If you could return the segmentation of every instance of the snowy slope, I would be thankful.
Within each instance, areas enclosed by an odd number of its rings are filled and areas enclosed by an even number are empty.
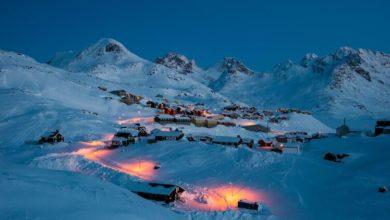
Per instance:
[[[290,61],[277,65],[272,71],[260,74],[256,74],[250,77],[226,80],[226,77],[220,79],[215,82],[217,91],[227,96],[232,99],[239,99],[259,107],[269,107],[271,108],[283,106],[288,107],[296,107],[310,110],[316,112],[328,112],[335,116],[356,115],[369,115],[373,117],[384,117],[389,115],[390,103],[390,56],[380,52],[374,52],[369,50],[355,49],[344,47],[329,55],[323,57],[319,57],[314,54],[308,54],[298,64]]]
[[[143,199],[123,188],[118,187],[110,183],[76,173],[52,171],[30,167],[27,173],[25,167],[17,165],[6,165],[2,164],[0,170],[1,171],[0,178],[0,210],[2,219],[103,219],[158,219],[163,216],[167,219],[184,219],[184,217],[169,211],[162,207]]]

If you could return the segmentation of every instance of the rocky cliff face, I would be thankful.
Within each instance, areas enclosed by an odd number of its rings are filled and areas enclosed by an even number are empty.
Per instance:
[[[184,74],[188,74],[193,73],[199,69],[196,65],[195,61],[189,59],[183,55],[175,53],[169,53],[163,57],[160,57],[156,58],[155,63],[163,65],[171,69],[177,70],[179,72]]]

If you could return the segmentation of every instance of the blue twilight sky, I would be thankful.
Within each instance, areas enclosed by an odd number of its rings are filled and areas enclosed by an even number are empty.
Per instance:
[[[196,60],[199,66],[206,67],[219,61],[225,56],[233,56],[243,61],[249,66],[257,70],[266,70],[274,65],[287,59],[299,60],[305,53],[312,52],[326,54],[341,46],[350,46],[390,52],[390,1],[386,0],[238,0],[165,0],[91,1],[83,0],[67,1],[45,0],[0,0],[0,49],[23,52],[42,62],[48,60],[56,51],[81,50],[103,37],[111,37],[121,42],[131,51],[146,59],[152,60],[171,51],[178,52]]]

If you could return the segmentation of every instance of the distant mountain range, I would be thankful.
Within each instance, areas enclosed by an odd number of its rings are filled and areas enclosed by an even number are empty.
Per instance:
[[[137,93],[153,98],[156,94],[162,94],[171,99],[186,102],[201,102],[214,106],[222,106],[235,102],[263,108],[294,107],[321,113],[325,113],[337,117],[350,116],[389,117],[390,111],[390,55],[381,52],[343,47],[325,56],[318,56],[314,54],[307,54],[297,63],[289,61],[276,65],[272,70],[264,72],[257,72],[247,67],[243,62],[231,57],[227,57],[212,67],[204,69],[198,66],[195,61],[177,53],[170,53],[153,61],[147,61],[132,53],[121,43],[112,39],[102,39],[79,53],[73,52],[58,53],[46,63],[72,73],[84,73],[114,87],[126,87]],[[7,59],[1,58],[2,68],[7,64]],[[51,70],[56,72],[56,67]]]

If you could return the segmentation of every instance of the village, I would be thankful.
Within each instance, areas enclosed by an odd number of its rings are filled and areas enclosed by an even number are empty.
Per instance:
[[[212,147],[246,148],[252,151],[260,151],[281,154],[293,154],[298,155],[302,153],[301,149],[308,142],[333,135],[341,137],[347,135],[351,132],[345,121],[343,125],[337,128],[335,134],[316,132],[309,133],[301,130],[290,130],[286,131],[273,129],[278,124],[289,121],[290,115],[294,114],[310,116],[310,112],[297,109],[289,109],[281,108],[274,110],[266,110],[260,111],[253,107],[247,107],[234,104],[217,111],[211,111],[203,105],[183,104],[172,104],[167,100],[160,97],[160,101],[144,100],[141,96],[133,95],[123,90],[110,91],[110,93],[120,97],[119,101],[129,105],[135,104],[155,111],[154,117],[144,118],[132,118],[121,120],[114,134],[108,139],[103,142],[99,141],[85,142],[88,147],[97,145],[96,149],[87,151],[79,150],[77,154],[116,170],[138,177],[140,181],[129,190],[146,199],[163,202],[167,204],[181,201],[182,194],[186,191],[184,187],[170,183],[152,182],[151,175],[162,167],[157,163],[145,160],[140,160],[132,164],[120,165],[112,165],[103,158],[107,152],[140,144],[153,145],[159,142],[196,143],[203,144]],[[227,204],[222,192],[224,207],[229,208],[235,207],[241,209],[260,210],[263,202],[252,198],[250,193],[246,196],[236,198]],[[57,130],[45,132],[39,140],[39,144],[64,142],[66,138]],[[373,135],[390,134],[390,121],[378,121]],[[349,154],[339,154],[327,153],[323,159],[335,162],[339,162]],[[219,127],[228,130],[230,134],[241,130],[235,135],[214,135],[214,129]],[[202,130],[202,132],[185,132],[189,128],[193,131]],[[221,199],[221,192],[214,199]],[[221,209],[220,206],[214,209]]]

